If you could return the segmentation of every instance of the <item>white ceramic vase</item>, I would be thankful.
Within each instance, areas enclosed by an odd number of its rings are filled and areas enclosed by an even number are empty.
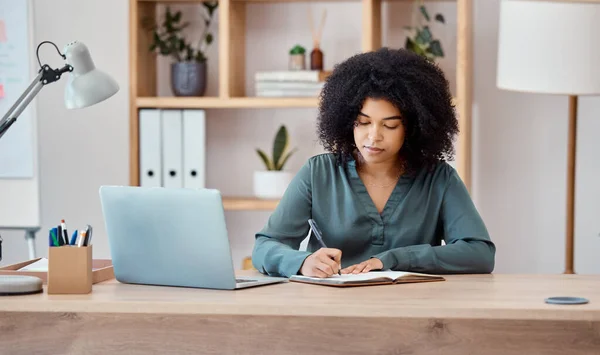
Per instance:
[[[281,198],[293,178],[294,174],[286,171],[255,171],[253,184],[255,197],[263,199],[276,199]]]

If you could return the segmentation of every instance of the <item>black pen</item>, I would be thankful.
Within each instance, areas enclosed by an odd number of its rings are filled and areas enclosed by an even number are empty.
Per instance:
[[[317,240],[323,249],[324,248],[328,248],[325,244],[322,238],[322,235],[316,223],[313,219],[309,219],[308,222],[310,226],[310,227],[314,233]],[[341,275],[341,271],[342,270],[338,269],[338,275]]]

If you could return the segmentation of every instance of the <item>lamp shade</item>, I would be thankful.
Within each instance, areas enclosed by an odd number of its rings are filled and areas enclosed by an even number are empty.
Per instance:
[[[502,0],[500,4],[500,21],[497,72],[497,86],[502,89],[537,93],[575,95],[589,95],[600,94],[600,1],[595,2],[580,0],[563,1],[553,0]]]
[[[73,71],[70,73],[69,80],[65,89],[65,106],[70,109],[78,108],[82,108],[96,104],[109,98],[119,91],[119,87],[116,81],[112,77],[96,68],[89,51],[86,45],[80,42],[73,42],[66,45],[64,51],[67,63],[73,67]]]

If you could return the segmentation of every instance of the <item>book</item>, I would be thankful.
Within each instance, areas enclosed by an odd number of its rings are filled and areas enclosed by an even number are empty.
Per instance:
[[[255,73],[255,81],[258,82],[270,81],[281,82],[323,82],[330,74],[331,76],[331,71],[302,70],[278,70],[274,71],[260,71]]]
[[[446,280],[442,276],[436,275],[409,272],[395,271],[373,271],[368,273],[335,275],[325,278],[312,277],[301,275],[292,275],[289,280],[296,282],[308,283],[321,285],[342,287],[353,286],[360,286],[379,285],[424,282],[442,281]]]

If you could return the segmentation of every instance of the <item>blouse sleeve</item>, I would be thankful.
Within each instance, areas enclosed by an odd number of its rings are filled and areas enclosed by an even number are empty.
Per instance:
[[[301,243],[307,235],[309,230],[308,220],[311,215],[312,198],[311,183],[311,161],[309,160],[302,167],[292,180],[289,185],[276,208],[261,231],[256,234],[252,257],[253,266],[260,272],[267,275],[288,277],[298,273],[305,259],[309,256],[310,252],[298,250]]]

